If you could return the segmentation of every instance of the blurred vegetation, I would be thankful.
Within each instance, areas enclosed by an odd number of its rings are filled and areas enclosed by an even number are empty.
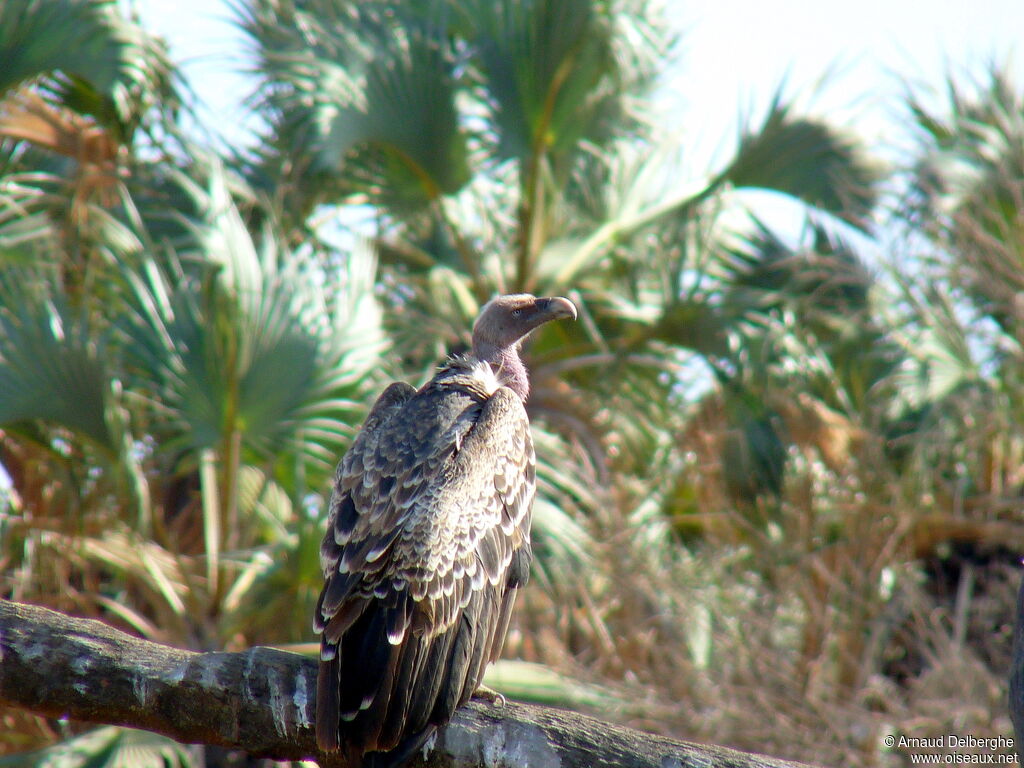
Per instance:
[[[265,129],[251,148],[220,152],[182,131],[191,98],[162,43],[107,1],[0,0],[0,452],[0,595],[102,619],[147,638],[205,650],[310,641],[321,517],[331,472],[377,392],[394,377],[422,383],[445,353],[465,347],[474,314],[495,291],[572,295],[581,321],[545,328],[528,350],[539,471],[534,568],[505,652],[532,665],[506,665],[497,680],[516,695],[581,707],[643,728],[829,766],[901,766],[910,758],[883,746],[884,735],[1008,735],[1003,678],[1009,659],[1011,612],[1024,534],[1024,93],[997,67],[973,83],[950,78],[946,104],[911,89],[903,105],[918,137],[904,168],[883,169],[856,137],[822,119],[798,114],[781,94],[741,135],[728,162],[710,171],[685,164],[686,134],[659,126],[651,98],[679,45],[657,4],[626,0],[510,0],[506,2],[234,0],[233,13],[253,56],[254,100]],[[3,711],[0,750],[11,753],[62,743],[9,761],[190,764],[197,754],[159,739]],[[775,231],[748,190],[771,190],[802,209],[802,231]]]

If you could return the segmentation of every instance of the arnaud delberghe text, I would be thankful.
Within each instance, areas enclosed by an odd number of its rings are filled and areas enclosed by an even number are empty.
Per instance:
[[[932,737],[912,737],[900,735],[895,746],[902,748],[921,749],[947,748],[952,749],[986,749],[990,750],[1013,749],[1014,745],[1014,738],[1000,735],[993,737],[977,737],[970,735],[963,736],[951,733]]]

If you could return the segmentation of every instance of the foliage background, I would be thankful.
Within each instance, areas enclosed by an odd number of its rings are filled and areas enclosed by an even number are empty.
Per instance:
[[[0,403],[0,462],[8,479],[0,498],[0,588],[5,596],[98,617],[143,636],[203,650],[310,641],[321,512],[331,471],[379,389],[394,377],[422,383],[446,352],[465,346],[472,317],[495,291],[570,295],[582,310],[579,324],[546,328],[529,347],[540,489],[535,515],[536,566],[505,650],[496,683],[512,694],[582,708],[648,729],[821,764],[877,767],[910,763],[905,751],[884,748],[884,735],[1008,735],[1004,684],[1019,560],[1024,550],[1024,336],[1024,90],[1001,67],[949,79],[943,98],[912,88],[894,106],[915,129],[912,150],[868,146],[846,127],[796,109],[783,88],[711,170],[690,164],[685,135],[658,121],[653,102],[667,66],[686,51],[657,5],[623,0],[469,2],[238,0],[232,15],[252,56],[259,143],[231,149],[196,137],[192,95],[161,41],[113,4],[82,0],[0,0]],[[233,758],[111,728],[94,731],[5,711],[0,742],[12,765],[78,759],[227,764]],[[766,189],[800,213],[798,226],[778,228],[763,208]]]

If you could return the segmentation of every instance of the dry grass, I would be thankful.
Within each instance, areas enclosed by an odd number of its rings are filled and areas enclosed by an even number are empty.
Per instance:
[[[848,473],[843,481],[820,462],[796,461],[784,502],[770,512],[729,506],[723,494],[716,499],[720,511],[702,539],[683,543],[655,506],[629,515],[616,510],[645,507],[640,501],[603,505],[585,521],[594,542],[593,572],[570,579],[558,600],[536,586],[528,589],[508,653],[541,662],[582,680],[612,686],[636,707],[602,714],[645,729],[821,765],[864,768],[909,765],[908,749],[886,749],[883,737],[1010,736],[1011,728],[1005,705],[1013,605],[1019,573],[1008,550],[992,548],[986,521],[962,520],[954,529],[961,542],[950,550],[949,541],[923,535],[915,523],[928,520],[894,483],[866,482]],[[1019,541],[1024,525],[1009,517],[999,523]],[[773,518],[759,529],[751,520]]]

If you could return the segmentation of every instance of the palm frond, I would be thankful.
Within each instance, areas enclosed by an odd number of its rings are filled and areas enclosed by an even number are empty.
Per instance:
[[[107,341],[96,333],[87,316],[71,307],[63,296],[51,294],[41,285],[39,272],[8,269],[0,273],[0,390],[6,394],[0,401],[0,425],[39,419],[67,429],[92,441],[94,445],[116,455],[118,446],[106,417],[114,399],[113,380],[106,361]]]
[[[462,31],[467,40],[478,74],[482,99],[488,106],[497,158],[518,160],[525,175],[540,156],[550,154],[561,178],[571,169],[573,156],[586,143],[599,147],[639,126],[639,111],[633,108],[653,82],[653,74],[673,44],[659,23],[659,7],[648,7],[639,15],[615,3],[603,5],[583,0],[564,2],[532,0],[517,2],[460,4]]]
[[[1024,262],[1024,122],[1024,99],[1006,72],[993,68],[988,74],[988,83],[967,86],[951,78],[947,84],[950,104],[948,116],[938,116],[927,111],[919,99],[908,95],[909,107],[921,134],[920,158],[908,175],[911,193],[903,214],[937,245],[952,255],[947,267],[968,290],[968,298],[1011,335],[1018,335],[1024,323],[1017,297],[1024,288],[1021,266]]]
[[[340,194],[361,194],[386,208],[401,211],[419,210],[442,195],[455,193],[469,179],[467,144],[455,106],[456,85],[453,59],[448,49],[447,9],[441,1],[420,9],[400,2],[375,2],[340,6],[330,3],[298,4],[265,0],[236,8],[239,25],[248,36],[261,63],[261,100],[273,110],[276,141],[282,152],[298,156],[303,173],[339,176],[333,186]],[[268,167],[276,162],[269,155],[261,162]]]
[[[164,736],[150,732],[107,725],[44,748],[24,753],[0,757],[0,766],[7,768],[189,768],[197,764],[195,756],[189,748]]]
[[[469,28],[467,35],[474,45],[483,83],[491,103],[491,118],[496,128],[498,157],[518,159],[525,169],[534,157],[548,150],[566,152],[593,126],[585,111],[598,83],[611,73],[614,65],[609,45],[610,31],[607,18],[602,19],[588,0],[562,2],[536,1],[519,3],[475,3],[464,8],[464,19]]]
[[[90,0],[60,0],[54,2],[35,0],[27,4],[4,3],[0,8],[0,49],[5,65],[0,83],[0,94],[27,80],[58,71],[87,78],[99,89],[110,89],[119,77],[122,63],[123,45],[111,24],[113,3]]]
[[[222,171],[212,168],[206,188],[189,184],[188,192],[195,200],[197,215],[188,225],[193,233],[193,248],[169,259],[167,269],[144,259],[141,273],[129,275],[129,310],[120,329],[131,340],[124,351],[137,388],[152,394],[168,429],[166,449],[184,446],[197,449],[221,446],[230,431],[240,430],[244,446],[262,460],[284,451],[315,467],[315,476],[324,477],[350,436],[365,384],[382,349],[381,318],[373,294],[374,259],[366,248],[358,248],[344,259],[337,271],[327,271],[323,260],[312,251],[288,254],[268,230],[257,239],[248,232],[230,194]]]
[[[0,97],[18,85],[37,82],[54,102],[80,114],[92,116],[120,142],[125,142],[151,109],[157,108],[170,115],[180,103],[172,67],[163,44],[121,13],[116,3],[105,0],[32,0],[28,4],[6,3],[0,5],[0,58],[6,62],[0,82]]]
[[[825,122],[793,116],[791,106],[782,101],[781,92],[773,100],[761,125],[755,129],[747,128],[742,135],[734,158],[722,174],[722,178],[737,188],[759,188],[779,192],[836,216],[851,225],[864,231],[871,230],[870,214],[877,199],[876,187],[881,175],[880,168],[869,160],[856,141]]]

